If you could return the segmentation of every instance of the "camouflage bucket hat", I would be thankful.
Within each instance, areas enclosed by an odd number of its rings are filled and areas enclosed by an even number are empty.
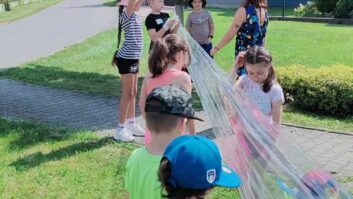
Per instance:
[[[170,85],[168,86],[163,86],[153,89],[146,99],[145,112],[152,112],[172,115],[184,117],[201,121],[203,120],[194,116],[195,112],[192,106],[192,99],[190,94],[183,90],[174,86]]]

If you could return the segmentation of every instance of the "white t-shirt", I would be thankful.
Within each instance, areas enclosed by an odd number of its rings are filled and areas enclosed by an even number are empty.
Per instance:
[[[251,80],[247,75],[244,75],[239,78],[238,83],[239,85],[244,91],[264,114],[270,117],[272,117],[272,103],[280,101],[284,104],[284,96],[283,91],[280,85],[278,84],[273,84],[270,90],[266,94],[263,90],[263,84],[259,84]]]

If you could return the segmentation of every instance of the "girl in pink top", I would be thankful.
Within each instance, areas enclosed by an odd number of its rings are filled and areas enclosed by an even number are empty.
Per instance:
[[[141,111],[141,114],[145,117],[144,107],[146,98],[151,91],[155,88],[159,86],[172,84],[186,91],[191,94],[192,89],[191,78],[186,72],[180,71],[184,68],[189,64],[189,53],[188,46],[185,41],[180,37],[174,34],[170,34],[163,38],[159,39],[155,42],[150,54],[149,58],[148,63],[150,74],[147,75],[144,80],[141,89],[139,103],[139,107]],[[193,120],[188,120],[187,124],[188,132],[194,135],[195,131]],[[147,128],[145,136],[145,144],[148,145],[151,141],[150,133]]]

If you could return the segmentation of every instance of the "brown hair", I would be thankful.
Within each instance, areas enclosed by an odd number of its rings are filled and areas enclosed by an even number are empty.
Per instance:
[[[267,0],[243,0],[243,1],[241,5],[241,6],[246,8],[247,6],[248,8],[249,4],[251,4],[255,6],[257,8],[267,8],[268,4],[267,5]]]
[[[193,4],[194,0],[188,0],[188,6],[192,8],[194,8],[192,4]],[[205,7],[207,3],[206,0],[201,0],[202,2],[202,8],[204,8]]]
[[[185,118],[181,117],[172,115],[163,114],[152,112],[146,112],[146,125],[149,130],[155,133],[168,133],[175,130],[178,126],[180,121]]]
[[[160,166],[158,172],[158,178],[161,184],[162,188],[162,192],[161,194],[163,198],[174,199],[183,199],[188,198],[193,196],[197,198],[198,199],[205,199],[210,189],[211,188],[205,189],[190,189],[177,187],[175,188],[169,183],[169,179],[171,176],[171,166],[170,162],[167,158],[163,158],[161,161]],[[165,190],[167,194],[163,194],[164,189]],[[191,169],[189,168],[184,168],[187,169]]]
[[[269,51],[267,50],[263,47],[259,47],[255,46],[256,47],[250,47],[246,52],[245,57],[244,55],[245,65],[247,64],[245,63],[253,64],[257,64],[264,63],[267,68],[268,64],[270,66],[268,70],[269,70],[268,75],[264,82],[263,89],[265,93],[269,92],[273,84],[277,83],[276,76],[274,69],[272,65],[272,57]]]
[[[121,40],[122,26],[122,15],[124,8],[124,6],[123,5],[119,5],[119,19],[118,28],[117,45],[117,50],[114,52],[113,57],[111,63],[111,65],[116,66],[117,66],[117,55]]]
[[[167,66],[171,63],[175,63],[177,62],[176,57],[175,57],[177,53],[182,52],[188,52],[188,46],[184,39],[183,39],[179,36],[175,34],[170,34],[165,37],[157,40],[154,44],[153,48],[151,50],[148,62],[149,71],[152,73],[152,77],[155,77],[163,73],[163,72]]]

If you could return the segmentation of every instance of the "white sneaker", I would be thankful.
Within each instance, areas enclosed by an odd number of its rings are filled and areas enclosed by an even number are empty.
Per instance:
[[[116,132],[113,136],[114,139],[118,141],[129,142],[135,141],[133,140],[135,139],[134,136],[125,128],[117,128]]]
[[[126,127],[134,136],[143,137],[145,136],[145,130],[137,124],[136,123],[130,124],[128,123],[126,126]]]

